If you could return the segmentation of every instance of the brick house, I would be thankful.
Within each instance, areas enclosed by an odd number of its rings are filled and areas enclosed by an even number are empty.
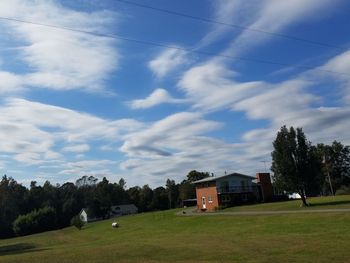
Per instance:
[[[273,190],[269,173],[258,173],[255,178],[250,176],[238,173],[233,173],[221,176],[205,178],[194,182],[196,187],[197,209],[204,211],[213,211],[220,207],[227,207],[243,203],[255,202],[256,201],[265,202],[270,200],[273,195]]]

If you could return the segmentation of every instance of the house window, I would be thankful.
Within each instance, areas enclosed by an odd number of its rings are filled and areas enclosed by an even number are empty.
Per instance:
[[[208,203],[212,203],[213,201],[212,200],[212,196],[208,196]]]

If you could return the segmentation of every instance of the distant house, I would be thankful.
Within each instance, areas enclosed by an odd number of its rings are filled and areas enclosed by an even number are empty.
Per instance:
[[[111,207],[111,217],[114,217],[126,215],[135,214],[138,212],[138,208],[133,204],[128,204],[124,205],[116,205]]]
[[[112,217],[122,216],[131,214],[135,214],[138,212],[138,208],[133,204],[128,204],[124,205],[119,205],[111,206],[111,210],[109,216]],[[95,221],[103,219],[101,218],[92,217],[89,213],[87,208],[82,208],[79,214],[80,219],[84,222],[90,222]]]
[[[196,189],[197,208],[203,211],[213,211],[220,207],[226,207],[247,202],[262,201],[267,201],[273,197],[273,190],[269,173],[258,173],[256,178],[246,175],[238,173],[233,173],[222,176],[205,178],[194,182]]]

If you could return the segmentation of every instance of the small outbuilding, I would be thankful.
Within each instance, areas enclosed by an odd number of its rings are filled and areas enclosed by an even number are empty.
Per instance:
[[[87,223],[88,221],[88,217],[87,210],[86,208],[82,208],[82,209],[79,214],[79,218],[84,222]]]
[[[121,216],[125,215],[136,214],[138,213],[138,208],[133,204],[126,204],[122,205],[116,205],[111,207],[111,212],[110,216],[113,217]]]

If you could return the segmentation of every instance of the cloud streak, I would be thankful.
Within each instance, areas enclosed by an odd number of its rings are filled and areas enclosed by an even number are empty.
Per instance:
[[[30,24],[7,22],[4,31],[14,40],[21,40],[21,44],[17,44],[15,51],[28,68],[29,73],[10,72],[1,74],[6,83],[0,86],[0,91],[4,90],[3,85],[12,90],[21,86],[59,90],[68,90],[77,89],[89,92],[105,92],[105,81],[111,72],[117,69],[120,55],[115,48],[115,40],[64,30],[51,28]],[[22,0],[0,1],[0,16],[15,18],[63,27],[94,31],[93,30],[103,31],[115,24],[116,14],[108,11],[98,11],[90,13],[79,12],[60,6],[52,1],[38,1],[30,2]]]
[[[134,100],[128,103],[131,108],[134,109],[145,109],[153,107],[157,105],[166,103],[169,104],[182,104],[187,102],[187,100],[185,99],[178,99],[174,98],[164,89],[155,89],[147,98],[144,99],[140,99]]]

